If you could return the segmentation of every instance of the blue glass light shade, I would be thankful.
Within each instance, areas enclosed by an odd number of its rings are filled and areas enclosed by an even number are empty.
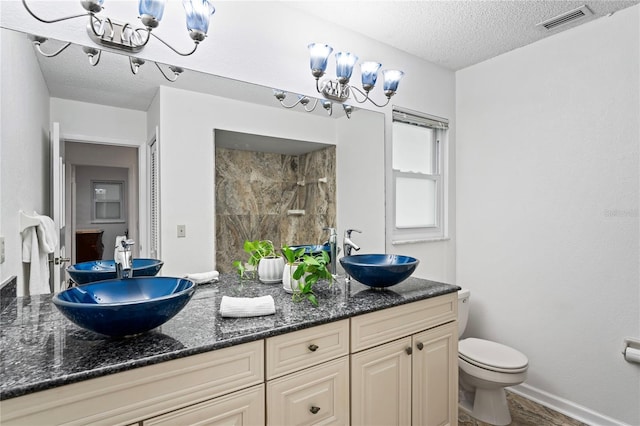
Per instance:
[[[139,12],[140,16],[147,15],[154,18],[158,22],[162,20],[165,4],[165,0],[139,0]]]
[[[317,78],[321,77],[324,73],[326,69],[328,57],[332,53],[333,49],[332,47],[326,44],[317,43],[313,43],[308,45],[310,56],[310,67],[312,71],[312,75]]]
[[[202,41],[207,34],[211,15],[215,14],[215,9],[212,3],[208,0],[183,0],[183,5],[186,13],[187,27],[190,32],[190,35],[193,40],[197,42]]]
[[[397,70],[384,70],[383,73],[384,84],[383,87],[384,92],[387,97],[393,96],[397,90],[399,82],[403,76],[404,72]]]
[[[347,84],[352,74],[353,68],[359,57],[348,52],[339,52],[335,54],[336,62],[336,75],[340,83]]]
[[[361,65],[361,71],[362,85],[365,91],[369,91],[375,86],[377,79],[377,73],[382,64],[375,62],[363,62]]]

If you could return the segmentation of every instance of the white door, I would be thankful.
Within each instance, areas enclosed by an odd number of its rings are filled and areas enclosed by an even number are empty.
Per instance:
[[[66,288],[65,281],[65,270],[66,264],[69,260],[66,254],[65,233],[65,180],[64,143],[60,137],[60,128],[59,123],[55,122],[51,125],[50,133],[51,157],[51,214],[57,230],[59,239],[59,243],[54,250],[53,258],[52,287],[54,292],[58,292]]]

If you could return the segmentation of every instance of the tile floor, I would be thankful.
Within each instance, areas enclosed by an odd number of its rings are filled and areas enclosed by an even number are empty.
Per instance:
[[[512,419],[510,426],[588,426],[588,425],[545,407],[511,392],[507,392],[507,398],[511,413]],[[476,420],[461,410],[459,412],[459,426],[488,426],[490,424]]]

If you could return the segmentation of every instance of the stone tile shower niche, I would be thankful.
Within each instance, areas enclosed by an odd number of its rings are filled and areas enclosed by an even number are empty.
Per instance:
[[[215,170],[216,234],[216,269],[221,272],[233,272],[233,260],[247,259],[242,247],[245,240],[270,239],[278,249],[284,244],[318,244],[327,240],[327,232],[322,229],[327,226],[336,227],[336,146],[303,142],[296,149],[260,142],[282,152],[270,152],[258,151],[255,144],[238,142],[245,137],[249,139],[258,137],[232,132],[216,131]],[[305,153],[300,150],[312,150]]]

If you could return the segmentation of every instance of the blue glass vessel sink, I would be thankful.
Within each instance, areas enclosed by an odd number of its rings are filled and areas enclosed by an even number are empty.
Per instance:
[[[388,254],[362,254],[358,255],[347,256],[340,258],[340,262],[347,274],[357,281],[368,286],[376,288],[382,288],[392,286],[401,282],[408,278],[415,270],[419,263],[418,259],[408,256]]]
[[[115,337],[129,336],[145,332],[160,326],[178,313],[190,300],[197,288],[194,282],[183,278],[163,277],[137,277],[125,279],[103,281],[74,287],[54,295],[52,301],[63,315],[80,327],[105,335]]]
[[[105,280],[116,279],[115,260],[97,260],[95,261],[84,262],[72,265],[66,269],[72,280],[78,284],[83,284]],[[162,261],[155,259],[133,258],[133,276],[153,276],[157,275],[163,265]]]

